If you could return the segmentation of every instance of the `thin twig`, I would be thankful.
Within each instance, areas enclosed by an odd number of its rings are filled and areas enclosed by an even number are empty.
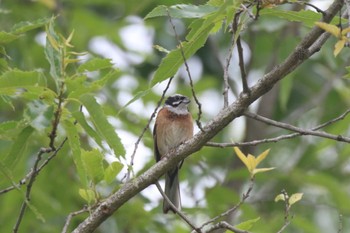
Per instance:
[[[54,119],[52,122],[52,129],[49,135],[50,140],[49,145],[49,147],[53,150],[55,150],[55,145],[54,147],[55,141],[55,137],[56,139],[58,126],[60,119],[62,110],[61,107],[64,100],[63,98],[64,92],[64,83],[63,81],[60,87],[60,92],[59,92],[57,108],[54,114]]]
[[[244,60],[242,43],[241,42],[240,35],[238,35],[236,40],[237,46],[238,55],[239,61],[239,65],[241,74],[241,78],[242,82],[243,93],[249,94],[249,88],[247,82],[247,75],[245,69]],[[240,17],[237,13],[234,18],[233,26],[232,27],[235,35],[240,32],[238,32],[238,26]]]
[[[84,208],[80,210],[73,212],[70,213],[67,217],[66,221],[62,230],[61,233],[65,233],[69,230],[68,229],[70,222],[73,217],[78,215],[89,211],[88,207],[86,206],[84,206]]]
[[[201,229],[205,226],[214,222],[221,218],[230,214],[236,211],[246,200],[249,196],[254,186],[254,177],[252,177],[250,181],[250,184],[247,190],[242,196],[242,198],[239,203],[238,203],[234,206],[228,210],[202,224],[199,228],[200,229]]]
[[[225,221],[221,221],[217,223],[212,226],[207,230],[204,232],[207,233],[214,232],[215,230],[222,229],[226,229],[231,231],[235,233],[249,233],[249,231],[239,229],[229,224]]]
[[[193,224],[190,219],[186,216],[178,209],[176,207],[170,200],[163,191],[158,181],[156,181],[155,184],[160,193],[166,202],[171,206],[172,210],[173,210],[196,232],[199,233],[203,232]]]
[[[281,192],[281,193],[283,196],[284,203],[285,207],[284,220],[284,224],[277,233],[282,233],[291,222],[290,219],[291,218],[290,215],[290,209],[291,205],[289,203],[289,196],[287,192],[283,189]]]
[[[310,7],[316,10],[316,12],[321,13],[323,16],[325,13],[325,12],[319,8],[312,4],[304,1],[299,1],[295,2],[286,2],[290,4],[296,3],[301,5],[305,5]]]
[[[134,161],[138,147],[139,144],[142,138],[149,127],[150,124],[153,119],[156,115],[157,112],[161,105],[166,93],[170,86],[173,76],[169,78],[169,80],[166,87],[163,91],[162,95],[157,104],[157,105],[148,121],[146,126],[145,126],[137,140],[134,145],[134,149],[132,154],[131,157],[130,162],[128,167],[128,171],[122,179],[122,180],[126,179],[127,182],[130,179],[133,165],[134,165]]]
[[[301,134],[302,135],[311,135],[319,137],[326,138],[342,142],[345,142],[350,143],[350,138],[340,135],[335,135],[331,134],[321,131],[309,130],[300,128],[289,124],[276,121],[273,120],[253,113],[247,112],[245,112],[244,115],[253,119],[266,123],[266,124],[275,126],[281,128],[296,132]]]
[[[254,146],[265,143],[271,143],[280,142],[278,141],[294,138],[299,136],[306,135],[299,132],[298,133],[294,133],[285,135],[278,136],[276,137],[263,139],[259,140],[255,140],[247,142],[240,142],[226,143],[222,143],[210,142],[206,143],[206,146],[217,147],[223,148],[227,147],[242,146]],[[339,116],[335,118],[317,126],[310,129],[311,131],[315,131],[330,125],[344,119],[350,112],[350,109],[349,109],[343,113]]]
[[[201,119],[202,112],[201,108],[201,104],[198,99],[195,92],[194,88],[193,81],[190,71],[185,54],[183,48],[181,41],[177,33],[176,29],[169,11],[168,8],[166,9],[170,24],[171,24],[175,36],[177,41],[178,41],[181,54],[184,61],[185,68],[188,75],[192,94],[198,107],[198,113],[196,122],[199,129],[204,132],[200,119]]]
[[[25,210],[26,210],[27,204],[30,200],[30,195],[32,188],[34,182],[36,177],[38,174],[38,166],[43,154],[46,153],[47,153],[48,150],[51,150],[51,147],[50,149],[42,148],[38,153],[33,168],[32,173],[30,177],[29,182],[27,186],[25,197],[25,201],[23,201],[20,211],[20,212],[14,227],[13,230],[14,233],[17,233],[21,222],[23,218]]]
[[[229,49],[228,54],[225,60],[224,71],[224,76],[223,74],[224,82],[224,89],[223,93],[224,99],[224,108],[226,108],[227,107],[229,103],[228,98],[228,92],[230,88],[229,81],[229,66],[230,66],[234,48],[236,44],[236,38],[235,33],[232,33],[231,44]]]

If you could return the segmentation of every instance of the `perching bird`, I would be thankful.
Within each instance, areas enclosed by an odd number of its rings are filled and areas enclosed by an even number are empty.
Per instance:
[[[189,139],[193,136],[193,122],[191,113],[188,110],[188,104],[190,103],[190,99],[185,96],[179,94],[175,94],[167,98],[163,107],[158,113],[153,131],[154,143],[154,149],[155,157],[157,162],[170,151]],[[165,194],[167,196],[177,209],[181,209],[181,202],[179,186],[178,171],[183,162],[181,162],[165,174]],[[163,212],[166,213],[170,210],[175,212],[165,199],[163,202]]]

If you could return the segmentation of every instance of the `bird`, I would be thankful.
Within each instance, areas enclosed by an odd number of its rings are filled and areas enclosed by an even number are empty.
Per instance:
[[[180,145],[191,138],[193,135],[193,121],[192,116],[188,109],[188,106],[190,102],[189,98],[180,94],[174,94],[167,98],[163,107],[159,111],[157,115],[153,131],[154,145],[154,150],[155,158],[157,162],[161,160],[163,156],[164,156],[172,150],[176,149]],[[180,194],[178,172],[183,162],[182,160],[181,162],[165,173],[165,188],[164,193],[178,210],[181,210],[181,199]],[[177,213],[166,200],[163,200],[163,211],[166,215],[170,211]]]

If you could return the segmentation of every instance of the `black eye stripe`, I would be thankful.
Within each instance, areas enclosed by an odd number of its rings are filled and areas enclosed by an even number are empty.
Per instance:
[[[173,106],[175,107],[181,104],[183,101],[184,99],[185,101],[186,97],[181,95],[176,95],[172,96],[168,97],[168,98],[165,103],[167,105]]]

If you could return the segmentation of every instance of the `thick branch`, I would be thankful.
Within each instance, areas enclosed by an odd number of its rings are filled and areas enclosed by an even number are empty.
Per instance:
[[[250,95],[245,94],[241,94],[239,98],[233,103],[223,110],[203,128],[205,130],[199,132],[191,139],[167,155],[167,156],[138,177],[126,183],[116,192],[109,197],[96,208],[87,219],[86,219],[72,232],[79,233],[92,232],[104,221],[117,210],[126,202],[145,188],[156,182],[158,178],[171,168],[173,164],[177,164],[191,154],[199,150],[212,138],[238,116],[242,115],[248,106],[271,89],[274,85],[297,67],[317,50],[310,51],[309,49],[321,35],[324,32],[316,26],[310,32],[300,43],[285,61],[261,78],[250,90]],[[342,6],[343,0],[336,0],[325,13],[323,21],[328,22],[335,16]],[[318,47],[324,45],[319,42]]]

